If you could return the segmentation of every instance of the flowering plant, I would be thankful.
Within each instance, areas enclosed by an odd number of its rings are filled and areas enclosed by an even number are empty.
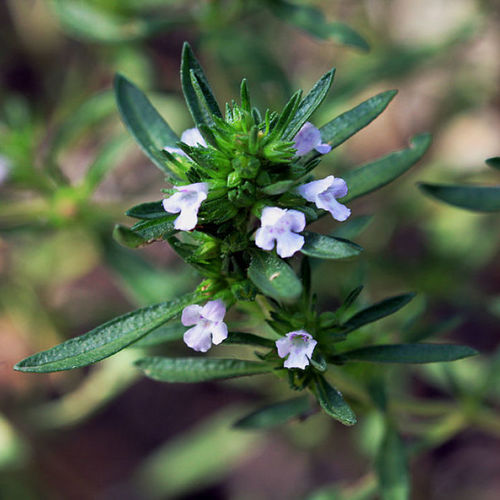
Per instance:
[[[17,370],[40,373],[72,369],[95,363],[135,343],[154,344],[182,338],[195,351],[206,352],[215,344],[241,344],[258,349],[253,360],[202,356],[184,358],[146,357],[135,363],[148,377],[165,382],[193,382],[269,373],[288,380],[291,389],[311,391],[324,412],[348,426],[357,421],[349,404],[327,379],[330,366],[356,362],[421,363],[456,360],[475,354],[474,350],[460,345],[415,343],[370,345],[355,349],[342,349],[342,342],[361,327],[395,312],[412,300],[413,293],[391,297],[352,314],[348,314],[362,287],[353,290],[335,311],[318,311],[316,296],[311,293],[311,258],[337,260],[357,257],[364,249],[345,238],[312,232],[305,227],[328,214],[343,223],[352,214],[346,204],[395,180],[423,156],[430,142],[426,134],[414,137],[411,146],[348,172],[340,179],[332,175],[316,180],[311,173],[324,156],[378,116],[393,98],[396,91],[382,92],[317,129],[309,120],[326,96],[333,81],[334,69],[323,75],[303,99],[301,90],[294,94],[279,113],[267,109],[263,114],[252,105],[246,81],[242,81],[240,102],[227,104],[223,115],[201,67],[187,43],[182,53],[181,78],[182,88],[195,125],[178,138],[140,90],[119,74],[114,82],[117,103],[125,125],[154,164],[160,168],[173,188],[164,190],[165,199],[132,207],[126,214],[138,220],[132,227],[116,226],[114,233],[116,239],[127,246],[136,247],[164,240],[204,278],[197,290],[174,300],[145,307],[112,320],[79,337],[29,357],[15,365]],[[310,401],[302,398],[298,401],[282,402],[241,421],[240,425],[252,426],[265,413],[274,422],[309,413]],[[244,311],[258,319],[258,333],[234,331],[225,313],[231,309]],[[293,266],[300,257],[300,270],[297,275]]]

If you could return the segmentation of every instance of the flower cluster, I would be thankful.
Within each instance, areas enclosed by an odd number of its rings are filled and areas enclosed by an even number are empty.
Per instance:
[[[306,240],[302,234],[307,222],[304,212],[296,209],[265,205],[260,212],[260,227],[256,230],[254,238],[255,245],[262,250],[271,251],[276,247],[277,254],[283,258],[289,258],[302,249]],[[217,345],[227,338],[228,333],[227,326],[223,321],[226,310],[224,303],[219,299],[207,302],[205,306],[191,305],[185,308],[182,315],[182,323],[186,326],[194,326],[185,332],[184,341],[188,346],[197,351],[206,352],[213,344]],[[191,183],[173,187],[175,192],[163,200],[163,207],[166,212],[180,215],[174,220],[174,229],[181,231],[190,231],[196,228],[198,221],[198,213],[203,203],[207,199],[210,187],[208,182]],[[347,195],[347,186],[344,180],[331,176],[301,184],[294,188],[292,192],[314,205],[317,209],[329,212],[336,221],[345,221],[349,216],[351,211],[337,200]],[[275,343],[279,357],[284,358],[288,357],[284,363],[285,368],[294,368],[305,369],[308,364],[317,343],[309,333],[303,330],[289,332]],[[293,137],[293,146],[294,158],[299,159],[314,151],[320,154],[326,154],[331,150],[331,146],[322,142],[320,130],[307,121]],[[210,148],[198,129],[193,127],[183,132],[179,147],[165,146],[165,151],[183,161],[198,158]],[[253,167],[251,159],[241,157],[231,163],[236,169],[227,176],[237,185],[241,178],[250,179],[256,175],[255,161]]]

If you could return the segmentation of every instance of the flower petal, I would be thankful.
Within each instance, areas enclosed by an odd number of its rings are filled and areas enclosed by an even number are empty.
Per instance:
[[[339,221],[343,221],[347,219],[351,214],[351,210],[344,205],[338,202],[331,193],[328,191],[319,195],[317,198],[316,207],[329,211],[334,219]]]
[[[297,189],[300,195],[306,199],[307,201],[315,203],[317,196],[322,193],[326,191],[333,183],[335,179],[333,175],[329,175],[323,179],[313,181],[300,186]]]
[[[290,352],[292,345],[292,343],[291,339],[286,336],[284,336],[275,342],[277,348],[278,354],[279,357],[282,358],[286,357]]]
[[[261,219],[262,226],[273,226],[285,215],[287,211],[283,209],[276,207],[265,207],[262,212],[260,219]]]
[[[220,299],[207,302],[201,311],[201,314],[204,318],[217,323],[223,320],[226,312],[226,308],[223,301]]]
[[[291,352],[288,358],[285,360],[284,365],[285,368],[294,368],[305,369],[309,364],[309,360],[304,352],[296,353]]]
[[[319,130],[310,122],[306,122],[299,131],[294,138],[294,147],[296,150],[296,156],[302,156],[313,150],[321,141],[321,135]]]
[[[170,147],[166,146],[166,147],[162,148],[166,151],[171,154],[175,154],[188,158],[188,155],[183,151],[179,148],[175,147]]]
[[[292,256],[303,247],[305,241],[303,236],[297,234],[292,232],[280,234],[276,239],[277,241],[277,254],[283,258],[287,258]]]
[[[262,227],[257,230],[255,236],[255,242],[256,246],[264,250],[271,251],[274,247],[275,236],[268,226]]]
[[[335,197],[336,198],[341,198],[347,195],[348,193],[348,187],[344,179],[340,178],[334,178],[334,179],[331,185],[328,189],[328,191],[332,193]]]
[[[170,213],[177,213],[182,210],[183,202],[183,197],[182,193],[176,192],[168,198],[164,199],[162,203],[164,210]]]
[[[304,213],[297,210],[287,210],[285,217],[289,225],[290,230],[296,232],[300,232],[304,230],[306,223],[306,221]]]
[[[194,304],[188,306],[184,308],[182,312],[181,321],[184,326],[189,326],[193,325],[197,323],[201,320],[201,316],[202,308],[200,305]]]
[[[217,345],[219,344],[227,338],[228,334],[228,330],[227,325],[223,322],[219,322],[213,326],[211,331],[212,333],[212,340],[213,344]]]
[[[207,147],[207,143],[201,134],[198,128],[194,127],[186,130],[182,133],[181,137],[181,141],[186,144],[193,147],[198,146]]]
[[[332,148],[329,144],[325,143],[321,143],[323,144],[318,144],[314,149],[321,154],[326,154],[330,152]]]
[[[196,325],[196,326],[188,330],[184,334],[183,339],[186,344],[191,348],[196,351],[201,352],[206,352],[210,349],[211,345],[211,334],[209,330],[205,327],[201,325]]]

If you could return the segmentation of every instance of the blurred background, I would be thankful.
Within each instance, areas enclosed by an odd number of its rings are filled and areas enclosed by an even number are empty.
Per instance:
[[[484,164],[486,158],[500,155],[500,6],[497,0],[403,0],[297,1],[294,7],[275,0],[5,0],[0,5],[0,497],[7,499],[307,499],[311,500],[376,498],[373,464],[382,429],[381,417],[370,405],[366,387],[377,377],[387,378],[392,409],[411,458],[412,499],[496,500],[500,494],[500,352],[498,348],[500,302],[499,215],[474,214],[428,199],[416,188],[416,181],[499,184],[500,173]],[[314,266],[314,282],[324,310],[334,307],[347,292],[363,282],[367,283],[358,306],[411,290],[419,296],[402,311],[357,333],[352,345],[385,340],[445,339],[470,345],[482,352],[479,357],[451,364],[383,369],[359,367],[337,369],[337,384],[359,415],[359,425],[349,429],[320,414],[269,432],[235,431],[230,424],[253,408],[290,395],[284,384],[265,376],[220,383],[170,386],[141,378],[131,365],[146,347],[131,347],[89,369],[43,375],[17,374],[11,367],[22,358],[79,334],[123,312],[182,294],[197,285],[199,279],[161,242],[137,251],[121,247],[110,237],[115,223],[129,223],[123,212],[133,204],[161,199],[162,175],[143,155],[120,123],[111,88],[114,74],[119,71],[143,89],[178,134],[192,125],[180,91],[179,72],[181,46],[187,39],[204,66],[219,103],[237,97],[240,80],[246,76],[255,103],[278,110],[293,90],[307,89],[332,66],[337,68],[333,89],[312,121],[319,126],[380,91],[396,88],[400,93],[377,120],[325,158],[317,175],[343,171],[408,145],[411,135],[429,130],[434,144],[421,162],[395,183],[351,205],[354,216],[365,216],[354,239],[366,249],[360,260]],[[154,347],[156,353],[187,354],[183,344]],[[233,356],[235,347],[219,347],[220,352]],[[336,229],[331,223],[322,222],[324,232]]]

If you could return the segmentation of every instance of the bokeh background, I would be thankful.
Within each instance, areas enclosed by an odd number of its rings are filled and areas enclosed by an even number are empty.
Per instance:
[[[474,214],[427,199],[416,187],[417,181],[498,184],[500,173],[484,165],[485,158],[500,155],[500,6],[496,0],[413,0],[296,1],[296,5],[317,7],[329,22],[344,22],[368,40],[370,51],[348,45],[340,27],[322,41],[314,29],[304,30],[299,17],[275,10],[272,1],[203,0],[3,0],[0,11],[0,497],[8,499],[299,499],[376,498],[373,459],[381,434],[381,416],[370,406],[365,387],[372,377],[387,377],[393,410],[410,455],[413,499],[496,500],[500,494],[499,335],[500,299],[499,216]],[[332,92],[313,120],[317,126],[382,90],[397,88],[400,93],[377,120],[336,150],[322,164],[318,173],[337,173],[406,146],[412,135],[429,130],[434,144],[421,162],[394,184],[351,205],[354,215],[374,215],[356,240],[366,249],[361,260],[322,264],[314,268],[315,286],[325,310],[336,305],[346,292],[365,281],[360,305],[411,290],[419,295],[405,310],[358,333],[356,342],[425,338],[431,334],[477,348],[481,356],[445,366],[392,368],[376,373],[370,368],[338,369],[337,384],[360,416],[358,425],[349,429],[320,414],[267,433],[232,430],[234,420],[267,400],[287,398],[289,390],[265,376],[220,383],[169,385],[143,379],[130,364],[145,351],[131,347],[87,370],[41,375],[15,373],[11,367],[23,357],[84,332],[118,314],[184,293],[199,281],[162,242],[140,250],[126,250],[111,239],[114,223],[129,223],[123,212],[133,204],[161,199],[162,176],[127,135],[119,120],[111,89],[114,73],[121,72],[144,90],[178,133],[192,125],[180,91],[179,70],[181,46],[187,39],[203,64],[220,103],[237,97],[240,78],[247,77],[255,103],[278,110],[295,88],[307,89],[333,65],[337,70]],[[186,354],[183,344],[157,347],[155,353]]]

